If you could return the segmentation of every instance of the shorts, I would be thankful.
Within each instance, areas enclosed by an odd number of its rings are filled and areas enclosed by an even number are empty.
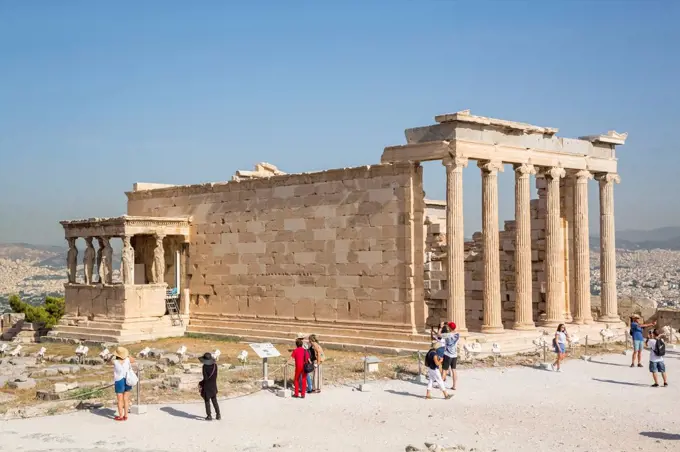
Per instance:
[[[652,362],[650,361],[649,365],[649,369],[651,373],[666,373],[665,364],[663,361],[659,362]]]
[[[554,348],[555,353],[561,354],[565,354],[566,352],[566,344],[562,343],[557,343]]]
[[[117,381],[115,381],[114,386],[115,392],[116,394],[120,394],[131,391],[132,387],[126,384],[126,379],[124,378]]]
[[[643,345],[644,341],[640,340],[634,340],[633,343],[633,347],[635,352],[640,351],[643,349]]]
[[[457,357],[450,357],[445,355],[442,364],[442,370],[445,371],[449,370],[449,368],[455,370],[456,368],[457,361]]]

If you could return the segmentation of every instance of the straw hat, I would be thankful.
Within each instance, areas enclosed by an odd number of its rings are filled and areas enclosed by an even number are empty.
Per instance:
[[[125,359],[129,357],[129,352],[126,348],[118,346],[113,353],[114,356],[120,359]]]

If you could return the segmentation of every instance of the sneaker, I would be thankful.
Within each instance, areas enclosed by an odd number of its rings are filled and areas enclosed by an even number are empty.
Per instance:
[[[551,370],[554,371],[556,370],[556,368],[554,364],[551,364]]]
[[[639,367],[645,367],[640,363],[636,366]]]
[[[668,383],[664,383],[664,385],[662,386],[667,387],[668,385]]]
[[[651,387],[659,387],[659,385],[655,383],[656,384],[651,385]]]
[[[561,370],[563,369],[559,368],[555,371],[560,373],[563,371]]]
[[[208,416],[204,419],[207,421],[212,421],[213,419],[211,415]]]
[[[448,400],[452,398],[452,395],[448,394],[446,394],[445,397],[446,400]]]
[[[217,414],[215,418],[217,420],[221,420],[221,415],[219,414]]]
[[[630,366],[631,368],[635,367],[635,364],[631,364]]]

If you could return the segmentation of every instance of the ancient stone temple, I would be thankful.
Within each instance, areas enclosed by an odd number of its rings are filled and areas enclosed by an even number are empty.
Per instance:
[[[538,325],[552,328],[562,321],[584,331],[595,321],[618,325],[616,290],[613,187],[618,181],[615,146],[624,144],[627,135],[614,132],[574,139],[556,137],[557,129],[471,115],[469,110],[435,117],[435,125],[406,130],[406,145],[386,147],[379,165],[301,174],[285,174],[270,164],[258,164],[255,171],[238,171],[233,181],[189,186],[138,184],[128,194],[128,216],[115,219],[62,222],[71,247],[68,256],[71,273],[66,293],[68,316],[52,335],[67,337],[110,337],[95,322],[113,318],[127,329],[135,322],[170,321],[171,310],[159,300],[169,290],[178,290],[181,314],[188,317],[187,331],[256,339],[291,340],[300,332],[316,332],[332,345],[416,350],[429,340],[425,330],[442,320],[454,320],[469,337],[526,335]],[[594,178],[600,186],[602,302],[599,312],[591,310],[587,185]],[[463,170],[472,161],[476,161],[482,181],[483,230],[466,243],[463,228]],[[441,160],[446,169],[446,201],[424,200],[421,161]],[[515,217],[499,229],[497,175],[507,166],[515,172]],[[112,283],[108,243],[112,237],[123,239],[122,283]],[[77,251],[74,238],[86,238],[84,283],[76,282]],[[531,177],[535,178],[539,197],[531,200]],[[95,253],[90,238],[96,238],[99,246]],[[78,327],[88,321],[90,330]]]

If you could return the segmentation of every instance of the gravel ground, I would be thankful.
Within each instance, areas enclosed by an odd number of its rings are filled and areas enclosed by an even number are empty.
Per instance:
[[[322,393],[303,400],[278,398],[267,392],[221,402],[223,420],[210,423],[198,419],[204,415],[202,404],[150,406],[147,415],[133,416],[124,424],[111,421],[111,409],[32,419],[0,422],[0,450],[81,452],[105,450],[122,452],[153,451],[259,451],[273,450],[346,451],[403,451],[408,443],[421,447],[426,441],[449,447],[460,445],[480,451],[607,451],[680,450],[680,381],[674,379],[674,369],[680,368],[680,351],[669,351],[666,359],[671,385],[667,388],[651,388],[646,353],[644,357],[645,369],[629,368],[630,356],[616,355],[600,356],[590,363],[572,359],[565,364],[563,373],[555,373],[526,367],[478,369],[459,372],[459,388],[452,400],[444,401],[439,391],[433,392],[434,400],[423,400],[425,387],[410,382],[388,381],[373,383],[371,392],[362,393],[351,387],[328,388]]]

